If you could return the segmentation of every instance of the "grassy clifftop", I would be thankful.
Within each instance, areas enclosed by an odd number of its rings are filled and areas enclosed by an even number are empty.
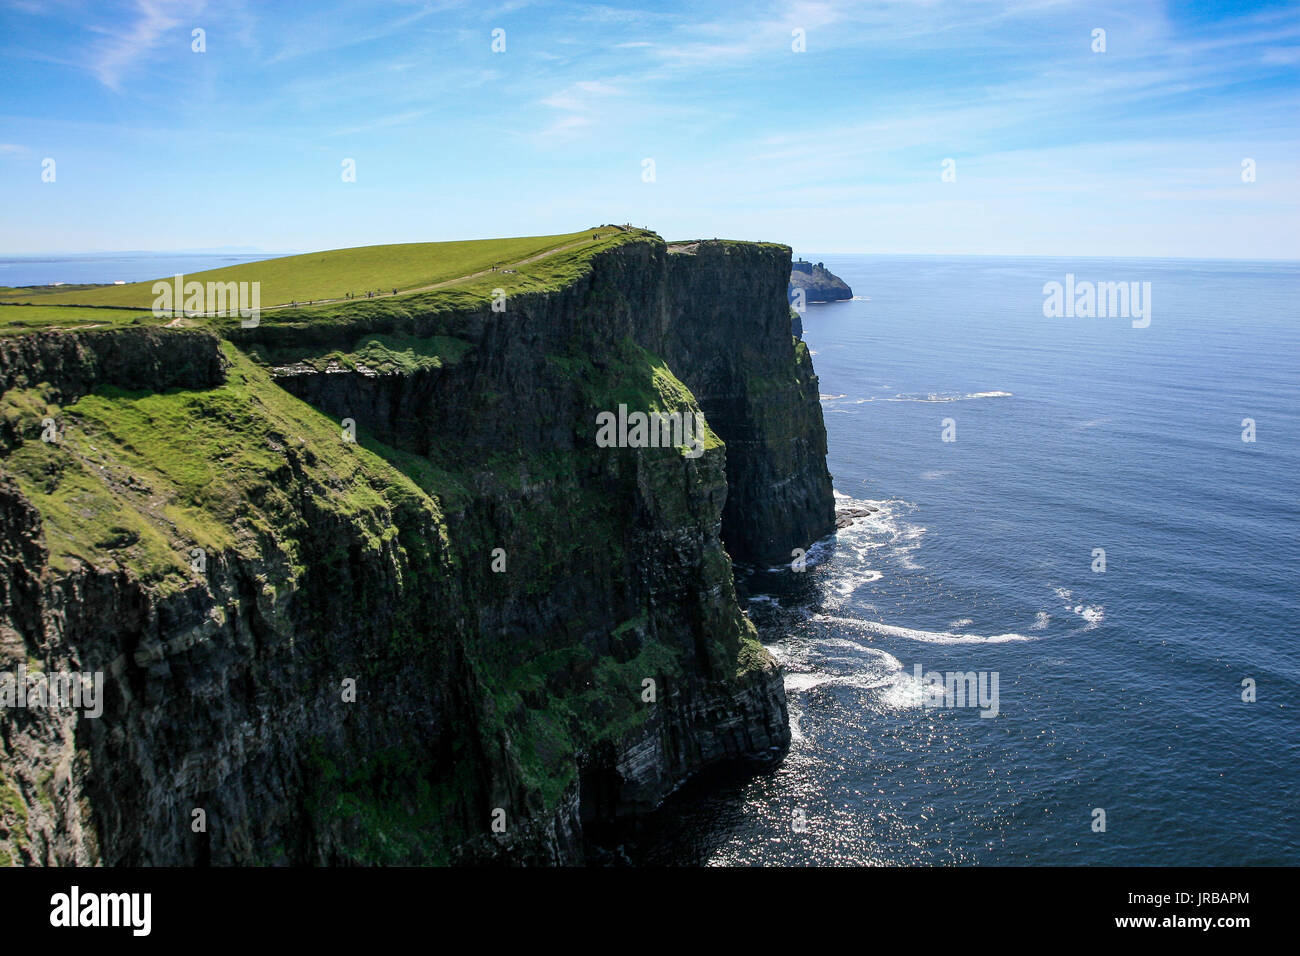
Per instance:
[[[259,282],[263,309],[296,303],[342,301],[349,294],[364,296],[367,291],[378,290],[389,296],[395,288],[399,295],[469,280],[481,274],[533,264],[564,251],[587,252],[615,245],[646,232],[603,225],[568,234],[480,240],[366,246],[275,258],[190,274],[185,279],[206,283]],[[88,306],[149,310],[156,298],[152,280],[123,285],[84,287],[65,291],[56,286],[0,289],[0,303],[48,306]],[[545,267],[532,273],[546,275]]]

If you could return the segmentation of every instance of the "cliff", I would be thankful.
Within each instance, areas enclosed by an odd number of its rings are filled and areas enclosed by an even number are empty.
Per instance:
[[[281,314],[257,328],[48,332],[0,338],[0,672],[103,672],[103,715],[92,718],[62,707],[0,709],[0,860],[24,864],[580,863],[598,826],[648,812],[689,776],[715,763],[776,761],[790,740],[781,675],[736,602],[730,561],[778,562],[835,527],[817,386],[807,349],[792,339],[785,295],[787,247],[706,241],[673,251],[655,237],[639,237],[573,262],[564,282],[512,296],[500,313],[476,290]],[[698,457],[679,447],[599,447],[595,415],[619,407],[703,416]]]
[[[792,263],[789,279],[789,284],[792,290],[803,289],[806,302],[826,302],[853,298],[852,289],[841,279],[825,269],[822,263],[813,263],[801,260]]]

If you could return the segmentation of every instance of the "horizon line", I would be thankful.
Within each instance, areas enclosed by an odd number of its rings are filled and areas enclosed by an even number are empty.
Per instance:
[[[773,240],[724,239],[718,236],[718,241],[764,243],[774,243],[790,247],[794,256],[836,256],[853,255],[887,257],[1063,259],[1157,260],[1200,262],[1245,262],[1300,263],[1300,257],[1194,256],[1159,254],[1134,255],[1130,254],[1114,255],[1102,254],[975,252],[921,252],[913,251],[885,252],[858,250],[821,251],[798,249],[790,243]],[[360,249],[368,246],[346,246],[282,251],[189,248],[173,249],[139,249],[18,252],[0,251],[0,259],[35,259],[61,257],[121,256],[127,255],[146,256],[191,255],[198,256],[257,256],[267,258],[280,258],[346,249]],[[692,239],[662,240],[667,244],[711,241],[711,239]],[[467,240],[412,240],[410,244],[468,241]],[[373,246],[409,244],[405,242],[383,242],[369,244]]]

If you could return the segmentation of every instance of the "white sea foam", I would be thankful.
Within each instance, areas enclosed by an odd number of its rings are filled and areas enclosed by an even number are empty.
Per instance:
[[[845,597],[859,584],[880,580],[884,573],[865,566],[874,562],[871,552],[888,547],[888,558],[896,560],[899,566],[908,570],[921,569],[912,556],[919,550],[926,527],[908,522],[902,518],[916,507],[900,499],[858,499],[836,492],[836,501],[843,511],[854,508],[874,510],[855,518],[848,527],[840,529],[836,540],[838,549],[850,551],[858,563],[851,561],[840,563],[843,569],[830,586]]]
[[[784,682],[787,693],[796,694],[827,686],[840,686],[866,690],[876,689],[890,685],[902,671],[902,664],[896,657],[882,650],[852,642],[832,640],[819,643],[820,649],[842,644],[851,653],[847,656],[817,656],[814,651],[800,655],[797,661],[783,662],[785,669]]]
[[[1056,586],[1054,590],[1066,610],[1080,618],[1085,622],[1082,631],[1088,631],[1094,629],[1103,622],[1105,615],[1104,605],[1087,605],[1074,599],[1073,592],[1069,589]]]
[[[1104,619],[1104,607],[1099,605],[1092,606],[1081,606],[1074,609],[1076,613],[1086,622],[1084,630],[1090,630],[1098,626]]]
[[[914,709],[922,706],[925,700],[926,688],[923,682],[917,679],[914,674],[900,670],[888,688],[881,696],[881,701],[886,707],[896,710]]]
[[[908,394],[902,393],[891,396],[872,396],[854,400],[851,404],[860,404],[874,402],[906,402],[929,403],[944,403],[994,398],[1014,397],[1012,392],[1000,390],[993,390],[960,394],[950,393],[942,393]]]
[[[833,679],[833,675],[811,671],[810,672],[794,673],[787,672],[784,676],[784,685],[787,693],[800,693],[829,682]]]
[[[1039,638],[1015,633],[1009,633],[986,636],[927,630],[885,624],[881,622],[827,615],[814,615],[813,619],[857,627],[884,636],[896,637],[920,642],[951,645],[956,644],[977,644],[1033,641]]]
[[[899,562],[901,567],[906,570],[913,571],[925,570],[923,566],[915,561],[909,554],[917,549],[915,548],[909,548],[899,549]]]
[[[811,544],[807,550],[803,559],[805,571],[814,567],[826,560],[833,552],[836,542],[835,535],[830,535]],[[792,571],[795,558],[792,553],[791,561],[766,568],[769,573],[776,573]]]
[[[817,642],[818,647],[827,650],[836,649],[851,653],[866,653],[883,657],[892,657],[888,653],[878,648],[865,646],[859,642],[847,639],[827,636]],[[813,612],[809,612],[809,619],[815,616]]]
[[[1029,630],[1039,631],[1046,629],[1050,621],[1051,617],[1047,612],[1041,611],[1036,614],[1034,622],[1030,625]]]
[[[831,593],[846,602],[860,586],[878,581],[883,577],[882,572],[872,569],[859,570],[843,572],[832,581],[828,582],[828,587]]]
[[[969,618],[960,618],[949,623],[948,627],[953,630],[961,630],[972,625],[973,624],[973,620]]]
[[[905,670],[900,659],[886,651],[854,641],[829,636],[812,644],[795,647],[772,648],[774,655],[783,663],[785,688],[790,702],[790,718],[792,739],[804,740],[799,720],[802,713],[800,696],[822,688],[850,688],[858,691],[873,692],[878,705],[887,710],[902,710],[920,707],[924,701],[925,686],[910,672]]]

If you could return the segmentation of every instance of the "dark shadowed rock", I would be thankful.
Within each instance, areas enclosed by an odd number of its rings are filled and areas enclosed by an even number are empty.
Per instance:
[[[789,282],[792,292],[796,289],[804,290],[806,302],[826,302],[853,298],[852,290],[844,281],[824,268],[822,263],[813,263],[800,260],[792,263]]]

